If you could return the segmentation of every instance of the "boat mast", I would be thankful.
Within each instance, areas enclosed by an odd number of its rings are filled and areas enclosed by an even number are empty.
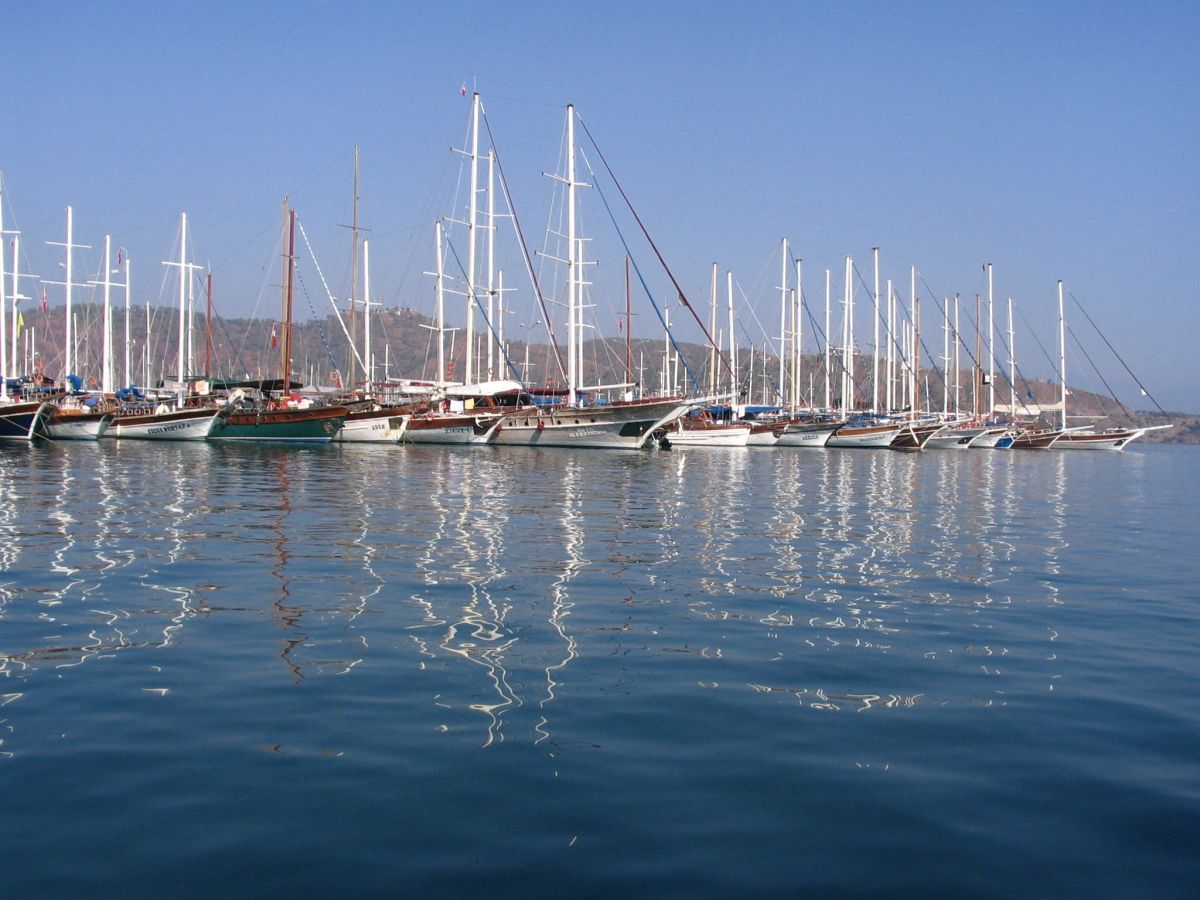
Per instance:
[[[205,356],[205,378],[211,377],[212,341],[211,318],[212,320],[212,276],[210,271],[206,277],[206,317],[205,321],[206,327]]]
[[[363,321],[364,335],[363,362],[365,369],[365,389],[369,394],[372,390],[373,372],[373,361],[371,353],[370,306],[371,306],[370,291],[369,262],[369,240],[364,240],[362,244],[363,268]]]
[[[567,105],[567,174],[568,206],[568,366],[568,405],[575,406],[577,402],[578,333],[577,325],[578,255],[576,231],[576,204],[574,110],[573,105]],[[669,354],[669,332],[667,337]]]
[[[295,244],[295,210],[288,208],[288,253],[286,262],[287,268],[287,277],[285,281],[285,316],[284,323],[282,368],[283,380],[282,391],[290,391],[292,348],[292,311],[293,289],[295,262],[294,250]]]
[[[920,356],[919,329],[919,300],[916,289],[916,267],[911,266],[911,285],[912,351],[910,361],[910,374],[911,384],[909,395],[911,410],[914,414],[918,411],[919,403],[919,378]]]
[[[994,351],[994,318],[993,265],[989,262],[987,266],[988,294],[988,324],[989,394],[988,399],[989,419],[994,415],[995,399],[995,390],[994,386],[995,376]]]
[[[106,234],[104,246],[104,261],[103,300],[102,315],[103,327],[102,344],[101,391],[106,394],[113,392],[113,362],[111,326],[111,289],[112,285],[111,276],[111,236]]]
[[[852,257],[847,256],[845,267],[844,317],[843,332],[844,337],[842,379],[842,410],[844,417],[848,415],[853,406],[854,374],[854,345],[853,299],[854,287],[852,278],[853,268]]]
[[[891,278],[886,281],[887,291],[887,332],[888,336],[886,358],[886,408],[889,413],[895,411],[895,336],[894,329],[895,295]]]
[[[734,319],[734,296],[732,271],[727,269],[727,295],[729,334],[729,349],[730,383],[731,397],[730,401],[731,409],[735,408],[738,400],[738,381]]]
[[[66,282],[50,282],[48,283],[64,285],[66,298],[64,368],[62,374],[64,385],[66,381],[66,376],[74,373],[75,361],[74,357],[73,310],[73,249],[90,249],[90,245],[74,245],[73,240],[73,208],[69,205],[66,209],[67,217],[67,238],[65,243],[57,242],[45,242],[49,245],[65,247],[66,257]]]
[[[879,259],[879,246],[872,249],[874,269],[873,311],[874,329],[872,364],[872,413],[879,413],[879,346],[880,324],[879,297],[880,278]]]
[[[7,399],[7,379],[9,375],[8,344],[6,310],[6,300],[4,286],[5,265],[3,215],[3,185],[0,181],[0,404]],[[17,257],[14,250],[13,268],[14,280],[17,269]],[[16,304],[15,296],[16,290],[14,286],[13,310],[15,316]],[[14,345],[15,343],[15,321],[14,323]],[[15,348],[14,350],[14,369],[15,367]]]
[[[831,339],[831,269],[825,269],[825,360],[824,369],[825,391],[825,402],[824,406],[826,410],[831,410],[831,356],[832,352]]]
[[[437,383],[444,384],[447,380],[445,350],[444,267],[443,252],[443,228],[442,223],[439,219],[435,224],[436,264],[436,294],[438,345],[438,364]]]
[[[784,236],[781,240],[780,328],[779,353],[779,389],[781,402],[785,402],[787,396],[785,375],[786,371],[785,361],[787,344],[786,340],[788,273],[788,239]]]
[[[792,399],[791,408],[794,412],[799,408],[801,392],[800,383],[801,359],[803,328],[803,299],[802,276],[802,260],[798,258],[795,261],[795,286],[793,294],[793,352]]]
[[[959,413],[961,405],[961,375],[960,360],[961,334],[959,328],[960,319],[959,315],[960,303],[960,295],[956,292],[954,300],[954,399],[955,413]]]
[[[1015,361],[1015,336],[1013,324],[1012,305],[1012,297],[1008,298],[1008,325],[1010,356],[1010,420],[1015,419],[1016,390],[1015,387],[1016,376]]]
[[[495,241],[495,217],[494,198],[495,192],[494,179],[495,157],[493,149],[489,148],[487,175],[487,317],[488,332],[485,342],[487,346],[487,380],[492,381],[495,377],[495,341],[492,333],[494,329],[496,292],[495,287],[494,245]]]
[[[124,256],[125,274],[124,289],[125,301],[125,332],[124,353],[125,357],[124,376],[125,386],[133,385],[131,365],[131,324],[130,320],[131,314],[130,283],[130,262],[128,256]]]
[[[943,368],[943,417],[948,417],[949,405],[950,365],[951,360],[950,347],[950,333],[949,298],[944,298],[943,311],[944,315]]]
[[[185,376],[185,328],[187,271],[186,266],[186,241],[187,237],[186,220],[186,212],[181,212],[180,225],[179,288],[178,337],[178,377],[181,391]]]
[[[475,381],[474,366],[475,341],[474,336],[474,319],[476,300],[476,256],[478,205],[478,180],[480,94],[475,92],[472,99],[472,119],[470,165],[470,185],[468,231],[467,309],[465,333],[466,357],[465,381],[468,385]]]
[[[709,328],[710,334],[716,334],[718,265],[713,261],[712,268],[710,290],[710,319]],[[709,396],[715,396],[717,392],[717,386],[718,350],[716,342],[710,341],[709,348]]]
[[[345,384],[349,390],[356,381],[356,362],[353,344],[355,337],[353,333],[354,325],[354,311],[357,303],[358,289],[359,230],[358,221],[358,209],[359,193],[358,189],[359,167],[359,145],[355,144],[354,151],[352,213],[352,256],[351,289],[349,301],[350,311],[350,323],[351,333],[349,337],[350,349],[348,364],[348,376]]]
[[[1061,382],[1061,428],[1066,429],[1067,425],[1066,402],[1068,391],[1065,364],[1065,325],[1063,296],[1064,292],[1063,283],[1060,278],[1058,285],[1059,331],[1060,354],[1059,367]]]

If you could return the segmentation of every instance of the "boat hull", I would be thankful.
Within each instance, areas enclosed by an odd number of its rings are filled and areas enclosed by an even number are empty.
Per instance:
[[[825,446],[833,448],[850,448],[869,449],[888,448],[900,430],[900,425],[858,426],[847,426],[843,425],[831,434]]]
[[[777,445],[783,447],[793,447],[822,448],[826,445],[831,435],[839,429],[844,423],[838,422],[812,423],[794,424],[786,426],[777,441]]]
[[[1146,432],[1141,429],[1126,429],[1126,430],[1096,433],[1069,433],[1064,435],[1052,444],[1054,449],[1089,450],[1100,450],[1119,451]]]
[[[242,412],[231,412],[219,418],[208,436],[210,440],[227,441],[295,442],[328,443],[340,429],[348,412],[345,407],[320,407],[307,409],[285,409]]]
[[[114,417],[104,436],[120,439],[181,441],[186,440],[201,441],[206,439],[213,428],[219,415],[219,410],[211,408],[166,411],[161,414],[129,415],[118,415]]]
[[[434,413],[410,417],[401,442],[417,444],[485,444],[490,441],[502,416],[497,413],[475,415]]]
[[[46,435],[53,440],[98,440],[107,430],[113,418],[112,413],[66,412],[60,410],[50,416],[46,424]]]
[[[673,429],[667,433],[667,440],[674,446],[703,447],[746,447],[751,433],[750,426],[703,426],[694,428]]]
[[[403,438],[410,416],[387,409],[349,413],[333,439],[337,442],[354,443],[397,443]]]
[[[503,418],[492,440],[495,444],[513,446],[542,446],[608,449],[641,449],[656,430],[672,422],[688,411],[695,404],[675,399],[658,401],[639,401],[584,408],[567,408],[510,414]]]
[[[0,405],[0,440],[17,440],[28,441],[37,436],[44,434],[46,422],[54,411],[53,402],[29,402]]]

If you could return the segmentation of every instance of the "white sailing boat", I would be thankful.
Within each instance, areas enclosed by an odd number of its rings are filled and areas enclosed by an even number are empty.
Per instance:
[[[576,175],[575,112],[572,104],[567,109],[566,189],[567,195],[567,339],[568,347],[566,404],[559,407],[516,411],[503,417],[491,440],[500,445],[638,449],[646,445],[654,432],[678,418],[699,402],[676,397],[655,397],[586,404],[581,402],[584,392],[599,393],[609,386],[584,387],[582,383],[581,324],[582,262],[576,220],[576,191],[579,185]]]

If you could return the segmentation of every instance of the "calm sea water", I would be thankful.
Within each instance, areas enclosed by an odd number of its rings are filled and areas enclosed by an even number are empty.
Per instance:
[[[1200,694],[1198,688],[1200,447],[1137,447],[1123,454],[680,449],[636,454],[507,448],[204,446],[104,443],[0,447],[0,881],[7,893],[133,895],[748,895],[785,894],[1194,896],[1200,880]]]

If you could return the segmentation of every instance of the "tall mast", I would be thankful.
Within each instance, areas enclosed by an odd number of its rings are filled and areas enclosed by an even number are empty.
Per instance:
[[[995,402],[995,389],[994,385],[995,377],[994,352],[994,305],[993,282],[993,267],[990,261],[987,265],[988,287],[988,337],[989,385],[988,408],[990,418],[994,412]]]
[[[951,361],[950,346],[950,333],[949,298],[944,298],[943,309],[944,326],[943,369],[943,417],[947,416],[949,411],[950,365]]]
[[[831,339],[831,269],[825,269],[825,358],[824,365],[825,395],[825,402],[824,406],[826,410],[831,410],[831,356],[832,352]]]
[[[295,214],[294,209],[288,209],[288,240],[287,273],[285,288],[285,318],[283,339],[283,381],[282,390],[287,392],[290,388],[292,349],[292,307],[295,261],[294,251],[295,243]]]
[[[880,323],[879,298],[880,279],[879,258],[879,247],[874,247],[872,251],[874,267],[873,304],[874,336],[872,362],[872,383],[873,387],[872,412],[876,414],[879,410],[879,392],[878,388],[879,372],[879,345]]]
[[[124,345],[125,355],[124,378],[125,386],[130,386],[134,383],[131,366],[131,324],[130,269],[130,259],[126,255],[124,259],[125,275],[124,285],[125,305],[125,340]]]
[[[64,367],[62,375],[65,384],[66,375],[74,373],[75,364],[74,353],[73,310],[73,249],[89,249],[89,245],[74,245],[73,240],[73,209],[69,205],[66,209],[67,217],[67,238],[65,243],[57,242],[46,242],[50,245],[64,247],[66,255],[66,282],[51,282],[64,285],[66,298]]]
[[[28,298],[21,295],[19,288],[20,233],[16,231],[13,235],[13,267],[11,275],[11,299],[12,307],[11,330],[11,353],[9,358],[10,374],[16,376],[19,370],[18,349],[18,326],[19,322],[18,311],[18,304],[20,300]],[[2,280],[2,272],[0,272],[0,280]],[[0,310],[0,316],[4,312]]]
[[[435,225],[436,261],[436,294],[438,345],[438,371],[436,380],[439,384],[447,381],[445,350],[444,269],[443,250],[443,230],[442,223],[439,219]]]
[[[959,306],[960,295],[956,292],[954,300],[954,322],[953,326],[954,336],[954,404],[956,413],[960,412],[961,402],[961,376],[960,359],[961,333],[959,329]]]
[[[486,336],[487,354],[487,380],[492,381],[495,377],[495,342],[491,333],[494,328],[495,318],[495,302],[496,298],[495,285],[494,247],[495,239],[495,211],[494,200],[495,190],[494,179],[495,157],[493,149],[489,148],[487,175],[487,318],[488,332]]]
[[[104,253],[103,308],[103,315],[101,391],[106,394],[113,392],[113,353],[111,329],[111,289],[112,285],[111,276],[111,235],[105,235]]]
[[[779,388],[781,402],[786,402],[787,397],[785,376],[786,370],[787,305],[788,275],[788,239],[784,236],[781,240],[780,324],[779,357]]]
[[[738,399],[738,382],[734,320],[734,303],[733,278],[731,270],[727,270],[727,293],[729,340],[729,355],[731,400],[730,401],[731,407],[735,407]]]
[[[887,291],[887,313],[886,324],[888,336],[886,358],[886,409],[890,413],[895,411],[895,397],[894,393],[895,371],[895,333],[894,329],[895,297],[892,280],[888,278],[886,283]]]
[[[982,377],[981,348],[981,325],[980,321],[982,312],[980,295],[976,292],[975,337],[975,358],[973,362],[972,397],[973,415],[980,416],[979,391],[979,385]]]
[[[362,245],[363,263],[363,320],[364,336],[363,359],[365,370],[365,388],[368,393],[372,390],[373,370],[373,363],[371,352],[370,310],[371,302],[369,263],[369,240],[364,240]]]
[[[569,405],[576,406],[577,398],[578,335],[577,326],[578,254],[576,231],[576,181],[574,119],[574,105],[567,105],[567,174],[568,208],[568,398]]]
[[[475,381],[474,366],[475,342],[474,337],[474,319],[476,300],[476,257],[478,205],[478,180],[480,94],[475,92],[472,99],[472,119],[470,165],[470,187],[468,228],[467,309],[465,335],[466,353],[465,381],[469,385]]]
[[[1063,283],[1060,278],[1058,285],[1059,331],[1060,354],[1059,367],[1061,382],[1061,426],[1064,430],[1067,426],[1066,399],[1068,393],[1065,363],[1065,325],[1063,296],[1064,292]]]
[[[916,269],[914,264],[910,272],[910,282],[911,322],[912,340],[909,373],[910,382],[909,397],[912,412],[917,412],[919,403],[917,395],[918,383],[918,373],[920,358],[918,312],[918,300],[916,288]]]
[[[185,321],[186,299],[186,283],[189,279],[186,267],[186,243],[187,239],[186,212],[181,212],[180,227],[179,286],[178,341],[178,380],[182,388],[185,377]]]
[[[355,382],[356,378],[356,363],[353,345],[354,341],[354,312],[358,296],[359,237],[358,214],[359,193],[358,188],[359,166],[359,145],[355,144],[354,151],[352,213],[352,241],[351,292],[349,301],[351,322],[350,349],[348,364],[348,376],[346,384],[349,389]]]
[[[212,276],[210,271],[206,276],[206,314],[205,365],[204,372],[206,378],[210,378],[212,370],[212,331],[211,327],[212,311]]]
[[[1010,420],[1015,419],[1016,390],[1015,387],[1016,378],[1015,359],[1015,336],[1013,324],[1012,305],[1012,297],[1008,298],[1008,325],[1010,357]]]
[[[792,398],[791,407],[793,411],[799,408],[801,391],[800,380],[803,321],[802,259],[796,258],[795,263],[795,286],[793,296],[793,335]]]
[[[844,339],[844,351],[842,382],[843,386],[842,397],[842,408],[844,416],[851,410],[853,401],[854,357],[853,286],[852,276],[853,264],[851,257],[847,255],[845,269],[845,304],[844,313],[845,317],[843,331]]]

